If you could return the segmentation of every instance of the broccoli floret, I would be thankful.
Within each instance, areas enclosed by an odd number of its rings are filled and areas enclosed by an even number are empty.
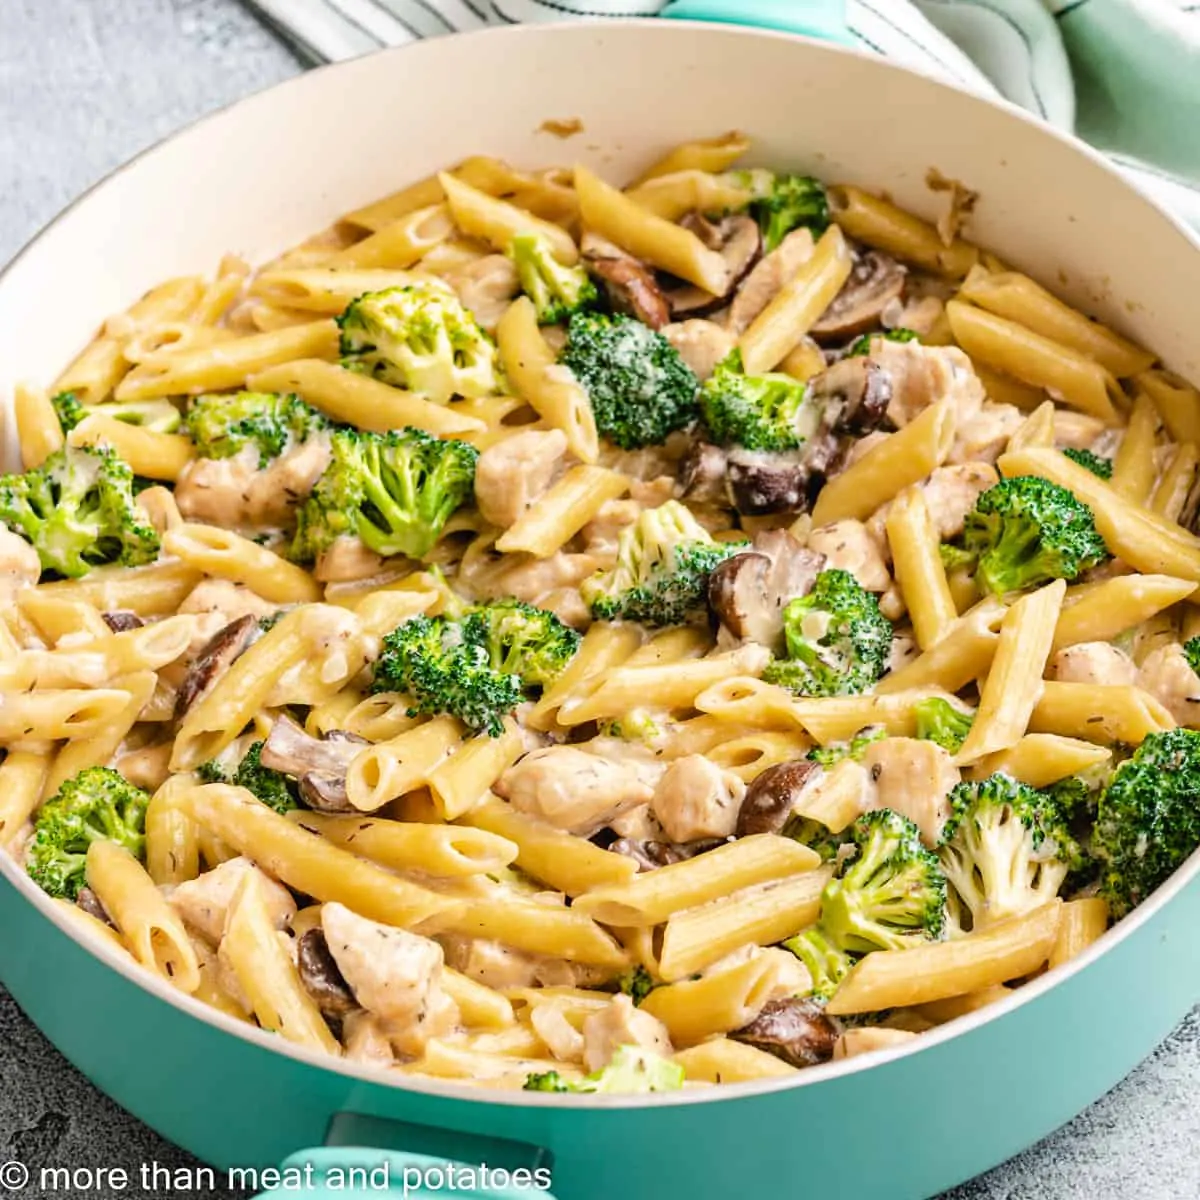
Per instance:
[[[835,861],[848,838],[848,833],[835,834],[823,823],[813,818],[793,814],[786,822],[782,831],[782,835],[809,847],[826,863]]]
[[[604,720],[599,723],[599,735],[631,741],[652,743],[663,734],[664,728],[648,709],[636,708],[628,711],[619,719]]]
[[[364,294],[354,299],[337,319],[343,367],[413,391],[438,404],[445,404],[455,395],[472,398],[500,391],[495,345],[446,284],[433,279]]]
[[[817,237],[824,232],[829,223],[828,203],[824,186],[814,177],[790,174],[778,174],[760,169],[730,172],[725,178],[735,186],[749,190],[753,194],[747,209],[759,224],[762,233],[764,253],[770,253],[790,231],[805,226]]]
[[[84,418],[87,414],[87,409],[79,400],[75,392],[70,390],[60,392],[51,397],[51,404],[59,421],[60,426],[64,435],[76,427]]]
[[[173,432],[179,428],[182,422],[181,411],[168,399],[134,402],[110,403],[88,406],[81,403],[73,391],[63,391],[52,397],[51,402],[64,434],[69,433],[86,417],[95,414],[153,430],[157,432]]]
[[[869,745],[888,736],[887,728],[882,725],[867,726],[855,733],[849,741],[831,742],[826,745],[813,747],[807,754],[808,759],[828,768],[847,758],[857,761],[861,761]]]
[[[671,1060],[657,1055],[639,1046],[623,1045],[617,1048],[607,1066],[577,1082],[566,1082],[557,1071],[529,1075],[523,1090],[563,1093],[640,1093],[676,1090],[683,1086],[685,1074],[683,1067]]]
[[[1098,455],[1087,449],[1069,447],[1062,450],[1064,455],[1102,479],[1107,480],[1111,479],[1113,471],[1113,463],[1112,459]]]
[[[641,964],[621,976],[618,981],[618,987],[619,991],[631,997],[635,1006],[639,1006],[651,992],[660,985],[653,978],[647,969]]]
[[[108,449],[65,447],[51,455],[39,467],[23,474],[0,476],[0,522],[29,540],[37,551],[43,569],[76,579],[96,566],[114,563],[131,567],[155,560],[160,547],[160,537],[135,504],[132,469]]]
[[[623,450],[662,443],[670,433],[691,423],[696,418],[699,381],[670,342],[657,332],[627,316],[577,312],[568,323],[568,339],[560,359],[587,392],[599,432]]]
[[[557,261],[547,240],[536,234],[522,234],[514,237],[510,243],[509,254],[515,266],[522,289],[534,303],[539,323],[545,325],[566,322],[574,313],[595,307],[599,299],[597,289],[582,266],[567,267]]]
[[[845,352],[845,357],[866,356],[871,352],[871,341],[876,338],[899,343],[919,341],[919,336],[915,331],[902,327],[874,332],[862,335],[853,342]]]
[[[958,752],[971,729],[975,713],[958,707],[944,697],[932,696],[918,702],[914,707],[916,722],[916,735],[919,739],[930,740],[954,755]]]
[[[225,783],[244,788],[269,807],[281,814],[299,808],[298,789],[294,781],[282,772],[262,765],[260,760],[265,741],[259,740],[251,744],[233,773],[229,775],[216,760],[201,763],[196,772],[205,783]]]
[[[713,441],[725,445],[739,445],[750,450],[785,451],[799,448],[811,435],[821,413],[804,403],[805,384],[783,373],[748,376],[744,373],[741,351],[735,348],[719,364],[699,392],[700,411]]]
[[[924,940],[939,940],[945,929],[947,891],[946,880],[936,856],[922,846],[918,828],[910,819],[886,808],[862,814],[853,824],[849,834],[856,851],[840,874],[827,884],[822,895],[820,924],[836,945],[851,954],[862,954],[875,950],[902,949]]]
[[[672,500],[657,508],[643,510],[633,524],[625,528],[619,535],[616,566],[586,579],[579,590],[594,618],[601,620],[627,619],[654,626],[680,625],[704,608],[708,579],[712,570],[726,558],[744,548],[744,543],[717,543],[684,505]]]
[[[1114,917],[1121,917],[1163,883],[1200,844],[1200,731],[1180,728],[1148,735],[1132,756],[1120,764],[1100,799],[1091,848],[1103,863],[1101,890]]]
[[[782,946],[797,956],[808,970],[812,985],[811,995],[813,999],[826,1003],[834,994],[855,960],[852,956],[838,946],[819,925],[814,925],[783,942]]]
[[[1033,587],[1058,579],[1071,580],[1108,557],[1104,542],[1097,530],[1091,510],[1064,487],[1038,477],[1022,476],[1006,479],[983,492],[966,518],[961,547],[952,547],[949,556],[943,556],[948,566],[975,563],[975,577],[981,588],[998,595]]]
[[[1188,664],[1194,672],[1200,675],[1200,636],[1188,639],[1183,645],[1183,651]]]
[[[884,674],[893,638],[891,622],[880,612],[876,598],[862,587],[851,573],[836,568],[821,571],[808,595],[791,600],[784,611],[784,628],[787,657],[769,662],[762,678],[805,696],[831,696],[857,694],[867,690]]]
[[[94,841],[111,840],[139,858],[144,850],[145,815],[150,796],[127,782],[117,771],[104,767],[93,767],[84,770],[62,784],[57,793],[43,804],[34,819],[34,832],[26,863],[28,874],[49,895],[74,901],[85,882],[85,868],[88,848]]]
[[[582,636],[550,612],[518,600],[499,600],[469,611],[462,621],[463,638],[468,644],[483,646],[488,653],[488,663],[492,670],[519,676],[526,686],[545,686],[553,682],[565,668],[578,649]]]
[[[1067,825],[1064,814],[1051,797],[1001,772],[978,781],[962,782],[954,787],[949,795],[950,814],[941,834],[939,854],[947,877],[970,912],[975,926],[1022,914],[1056,897],[1070,871],[1082,864],[1082,854]]]
[[[211,459],[223,459],[237,455],[247,446],[252,445],[258,450],[259,468],[264,468],[290,448],[331,425],[329,419],[293,394],[243,391],[231,394],[209,394],[197,396],[191,403],[185,421],[199,457]]]
[[[402,554],[419,559],[435,545],[449,517],[472,493],[478,451],[466,442],[437,438],[413,427],[381,434],[356,430],[338,430],[331,438],[331,461],[298,513],[298,526],[291,553],[298,562],[314,561],[338,536],[357,536],[368,548],[386,557]]]

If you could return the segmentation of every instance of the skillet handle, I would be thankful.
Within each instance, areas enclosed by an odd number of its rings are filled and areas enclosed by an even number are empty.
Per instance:
[[[845,17],[845,0],[671,0],[659,14],[663,17],[709,21],[750,26],[800,34],[846,45],[854,44]]]

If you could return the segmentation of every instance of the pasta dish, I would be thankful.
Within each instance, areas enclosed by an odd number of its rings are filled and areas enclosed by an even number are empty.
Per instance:
[[[905,1044],[1072,959],[1162,883],[1200,843],[1199,392],[1142,348],[1059,299],[968,237],[976,195],[931,171],[947,210],[935,227],[859,187],[740,164],[749,139],[733,134],[680,145],[620,188],[584,166],[530,172],[477,156],[349,214],[259,269],[229,255],[213,275],[169,279],[111,318],[55,381],[18,386],[13,405],[21,469],[0,478],[0,845],[87,935],[204,1004],[301,1046],[404,1074],[553,1093],[645,1092],[794,1075],[813,1065]]]

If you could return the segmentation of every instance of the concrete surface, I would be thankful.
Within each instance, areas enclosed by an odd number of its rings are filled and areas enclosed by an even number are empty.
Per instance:
[[[199,115],[298,72],[300,63],[233,0],[0,0],[0,262],[5,260],[56,211],[113,166]],[[954,1193],[944,1200],[1153,1200],[1200,1196],[1200,1014],[1198,1009],[1153,1057],[1103,1100],[1051,1138]],[[123,1167],[135,1176],[143,1163],[186,1169],[194,1160],[147,1129],[96,1090],[58,1054],[0,990],[0,1164],[14,1158],[36,1166]],[[229,1200],[232,1194],[191,1190],[100,1187],[76,1194],[99,1200],[132,1194],[165,1199],[214,1195]],[[967,1105],[987,1081],[963,1081],[963,1101]],[[0,1179],[0,1197],[33,1195],[6,1192]]]

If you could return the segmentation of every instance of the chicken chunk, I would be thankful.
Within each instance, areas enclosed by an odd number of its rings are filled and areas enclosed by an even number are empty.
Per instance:
[[[537,983],[536,958],[489,939],[473,939],[447,935],[442,938],[447,964],[472,979],[488,987],[500,990],[533,986]]]
[[[38,553],[31,544],[22,537],[0,525],[0,593],[7,595],[18,588],[36,584],[40,578],[41,568]]]
[[[285,928],[298,909],[290,892],[263,872],[245,857],[235,857],[194,879],[177,885],[168,896],[169,902],[188,926],[215,946],[222,940],[229,911],[241,883],[249,873],[256,873],[273,924],[280,929]]]
[[[359,1064],[390,1067],[395,1061],[391,1044],[383,1027],[375,1016],[364,1011],[350,1013],[344,1018],[342,1038],[346,1059]]]
[[[788,234],[775,249],[761,259],[742,282],[728,310],[726,328],[735,336],[744,332],[802,266],[813,255],[814,243],[810,230],[799,228]]]
[[[667,325],[659,331],[674,347],[699,380],[703,382],[711,376],[716,366],[736,346],[736,339],[733,333],[712,321],[697,318]]]
[[[892,395],[886,415],[897,428],[907,425],[929,405],[947,398],[952,400],[960,423],[969,420],[977,413],[984,399],[984,389],[964,352],[956,347],[929,347],[916,342],[896,342],[879,338],[873,340],[870,358],[891,375]]]
[[[649,1013],[635,1007],[629,996],[621,994],[614,997],[604,1008],[590,1014],[583,1020],[582,1031],[585,1044],[584,1063],[588,1071],[598,1071],[607,1066],[616,1050],[625,1045],[638,1046],[662,1056],[669,1056],[673,1051],[668,1031],[664,1024]]]
[[[953,446],[947,461],[952,464],[981,462],[994,463],[1007,446],[1009,440],[1025,419],[1025,415],[1013,405],[986,401],[974,416],[959,421]]]
[[[1051,660],[1048,678],[1058,681],[1099,685],[1116,685],[1123,686],[1135,684],[1139,669],[1125,652],[1106,642],[1086,642],[1066,647],[1058,651]]]
[[[825,556],[824,569],[840,569],[852,573],[865,590],[878,593],[886,592],[891,584],[891,577],[879,545],[862,522],[850,518],[813,529],[808,538],[808,549]]]
[[[567,438],[560,429],[521,432],[491,446],[480,455],[476,466],[475,491],[478,506],[485,519],[501,529],[508,529],[547,490],[560,470],[567,447]]]
[[[948,794],[960,781],[960,774],[947,751],[932,741],[900,737],[891,737],[870,743],[862,760],[874,788],[874,796],[868,810],[889,808],[910,818],[920,829],[923,842],[930,846],[936,845],[943,825],[949,813]]]
[[[329,949],[340,971],[362,1007],[385,1021],[407,1025],[422,1024],[440,1002],[440,985],[444,958],[442,949],[436,942],[405,930],[364,919],[339,903],[327,903],[322,907],[321,924]]]
[[[521,811],[544,820],[562,830],[585,837],[592,835],[622,813],[652,800],[655,786],[646,778],[650,772],[645,765],[632,761],[611,761],[569,746],[551,746],[532,751],[505,772],[496,785],[496,791]]]
[[[745,783],[735,774],[723,770],[703,755],[686,755],[674,761],[660,779],[651,802],[653,813],[672,842],[685,843],[706,838],[726,838],[734,833],[745,789]]]
[[[940,467],[933,471],[922,490],[936,531],[941,541],[949,540],[962,533],[966,516],[974,506],[981,493],[999,482],[999,475],[993,466],[982,462],[972,462],[950,466]]]
[[[205,579],[196,585],[180,605],[179,613],[210,614],[220,614],[224,624],[246,615],[256,617],[267,616],[276,612],[279,606],[264,599],[245,585],[222,579]]]
[[[521,290],[515,266],[506,255],[492,253],[446,272],[446,278],[455,291],[463,307],[469,310],[481,328],[489,332],[494,330],[513,298]]]
[[[1200,728],[1200,679],[1190,666],[1182,648],[1178,643],[1171,642],[1157,647],[1143,660],[1137,675],[1137,685],[1156,699],[1169,711],[1179,725],[1191,728]]]

